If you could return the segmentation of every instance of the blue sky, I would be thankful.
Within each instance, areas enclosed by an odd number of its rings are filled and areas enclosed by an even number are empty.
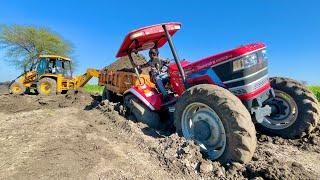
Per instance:
[[[111,63],[115,59],[115,55],[126,33],[138,27],[170,21],[178,21],[182,23],[182,29],[173,37],[180,57],[194,61],[201,58],[251,42],[261,41],[267,43],[269,60],[269,71],[271,76],[279,75],[306,81],[310,84],[320,84],[320,10],[320,1],[259,0],[241,1],[232,0],[216,1],[212,0],[204,1],[175,1],[171,0],[155,1],[101,1],[96,0],[84,1],[71,0],[67,1],[61,0],[48,1],[34,0],[25,1],[17,0],[0,0],[0,24],[20,24],[42,26],[47,27],[58,33],[75,45],[75,51],[73,55],[79,64],[75,74],[82,74],[86,68],[101,68]],[[21,73],[3,61],[3,53],[0,49],[0,81],[11,80]],[[163,57],[171,57],[166,47],[159,50]]]

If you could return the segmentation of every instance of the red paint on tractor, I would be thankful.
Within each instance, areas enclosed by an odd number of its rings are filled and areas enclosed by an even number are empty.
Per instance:
[[[123,42],[116,56],[116,57],[120,57],[128,55],[129,50],[141,51],[149,49],[153,47],[159,48],[163,46],[167,41],[167,40],[164,36],[164,31],[162,27],[162,24],[155,24],[157,25],[148,26],[134,30],[128,33]],[[170,23],[165,23],[166,26],[171,36],[172,36],[180,29],[181,25],[181,23],[177,22],[168,22]]]
[[[156,111],[161,109],[162,99],[162,95],[158,93],[156,89],[148,86],[144,84],[145,85],[139,86],[134,86],[129,89],[127,93],[129,92],[133,94],[142,101],[145,105],[151,109]]]
[[[244,45],[234,49],[227,51],[214,55],[201,59],[191,63],[187,61],[182,61],[181,64],[185,71],[185,73],[187,77],[187,82],[195,84],[197,84],[195,79],[189,79],[188,76],[192,73],[198,72],[226,62],[227,61],[234,59],[236,59],[242,56],[253,52],[262,49],[266,47],[264,43],[251,43],[253,44]],[[169,68],[170,82],[173,89],[179,96],[185,91],[183,82],[180,76],[177,66],[175,64],[171,64]],[[208,78],[204,77],[203,78],[199,80],[208,80]],[[215,84],[211,79],[211,84]],[[248,98],[245,94],[244,98]],[[262,93],[263,91],[259,92]],[[249,96],[251,99],[250,95]]]

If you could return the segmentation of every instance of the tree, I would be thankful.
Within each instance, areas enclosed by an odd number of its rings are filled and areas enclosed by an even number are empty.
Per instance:
[[[18,68],[26,70],[29,69],[33,69],[39,61],[39,56],[45,54],[51,54],[65,56],[70,56],[73,50],[73,45],[69,42],[64,39],[59,35],[46,28],[40,27],[27,26],[15,25],[2,25],[0,28],[0,48],[5,50],[5,56],[7,60]]]

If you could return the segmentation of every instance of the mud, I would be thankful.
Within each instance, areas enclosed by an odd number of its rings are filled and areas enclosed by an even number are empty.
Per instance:
[[[154,137],[151,141],[147,148],[149,153],[154,155],[159,161],[159,165],[164,168],[169,172],[175,174],[183,173],[187,177],[193,178],[216,179],[277,179],[318,179],[320,176],[319,170],[320,166],[313,164],[318,160],[320,160],[319,147],[316,141],[320,138],[319,127],[312,136],[296,140],[289,140],[278,137],[271,137],[264,135],[258,134],[258,146],[252,161],[248,164],[244,165],[237,163],[222,165],[218,162],[213,162],[203,157],[198,146],[195,145],[193,141],[189,141],[175,134],[164,136],[160,134],[167,134],[150,129],[146,131],[146,125],[136,124],[135,127],[122,125],[128,121],[123,118],[117,118],[116,123],[129,132],[143,132]],[[115,111],[119,109],[119,105],[107,101],[100,104],[97,108],[109,117],[116,117],[113,115],[124,114]],[[295,155],[300,156],[298,159]],[[304,159],[304,161],[299,160]]]
[[[104,68],[110,71],[115,71],[128,68],[132,68],[132,66],[130,60],[127,56],[126,56],[119,58],[111,64]],[[139,54],[138,55],[134,55],[132,56],[136,65],[140,65],[146,63],[147,61],[144,56],[143,56]]]
[[[9,86],[10,82],[0,82],[0,95],[4,95],[9,94]]]
[[[82,91],[72,91],[67,94],[63,95],[59,94],[55,96],[27,95],[4,95],[0,96],[1,100],[0,101],[0,112],[7,113],[15,113],[34,110],[43,109],[50,109],[61,108],[65,107],[76,106],[80,108],[85,104],[88,104],[93,101],[91,96]]]
[[[135,72],[128,57],[127,56],[117,59],[116,61],[109,65],[104,68],[107,71],[113,71],[113,72],[117,71],[134,72]],[[146,63],[147,61],[143,55],[137,54],[139,55],[134,55],[132,56],[136,65],[141,65]],[[148,74],[150,72],[150,68],[146,67],[146,68],[139,69],[140,73],[144,74]]]
[[[213,162],[203,157],[198,146],[174,133],[154,130],[143,124],[128,120],[123,117],[124,109],[121,104],[117,104],[106,101],[100,102],[100,97],[79,91],[65,95],[51,96],[14,96],[10,95],[0,96],[0,179],[132,179],[320,179],[320,162],[319,141],[320,135],[319,128],[312,136],[297,140],[288,140],[277,137],[271,137],[258,134],[258,146],[252,161],[248,164],[244,165],[237,163],[223,165],[217,162]]]

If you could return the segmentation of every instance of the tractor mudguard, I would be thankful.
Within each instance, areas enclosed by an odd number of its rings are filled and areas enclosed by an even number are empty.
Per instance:
[[[132,94],[135,96],[149,108],[153,111],[156,111],[161,109],[162,99],[162,95],[159,93],[158,93],[156,89],[148,86],[144,84],[145,85],[138,86],[134,86],[129,89],[130,90],[125,91],[124,96],[125,96],[128,94]]]

